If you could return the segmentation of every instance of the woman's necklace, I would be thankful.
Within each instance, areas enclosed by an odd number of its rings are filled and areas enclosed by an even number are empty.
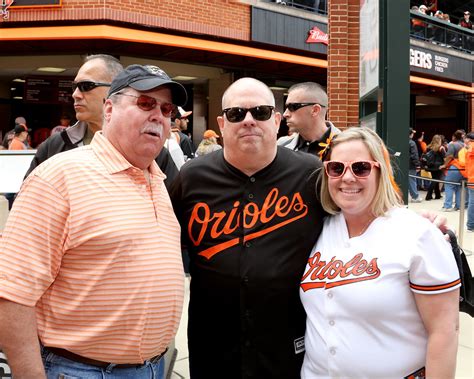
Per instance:
[[[351,238],[358,237],[362,235],[367,230],[370,225],[375,219],[377,217],[371,217],[361,230],[360,232],[353,236],[351,236]]]

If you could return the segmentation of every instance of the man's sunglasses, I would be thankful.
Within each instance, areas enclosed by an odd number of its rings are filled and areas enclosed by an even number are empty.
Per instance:
[[[72,85],[73,92],[77,89],[79,89],[81,93],[82,92],[88,92],[96,88],[97,87],[110,87],[112,83],[107,83],[88,81],[81,81],[79,82],[73,82]]]
[[[143,111],[151,111],[159,105],[160,106],[160,110],[164,117],[175,117],[178,111],[178,107],[174,104],[165,102],[160,104],[155,98],[142,94],[138,96],[136,95],[118,92],[112,95],[121,95],[126,96],[133,97],[137,99],[136,105]]]
[[[248,112],[250,112],[253,118],[257,121],[264,121],[269,120],[271,116],[275,106],[265,105],[261,105],[254,107],[250,108],[234,107],[224,109],[222,112],[226,117],[229,122],[233,123],[240,122],[244,120]]]
[[[353,175],[358,178],[367,178],[371,173],[373,166],[379,168],[381,163],[372,161],[350,161],[346,162],[336,161],[325,161],[324,165],[327,176],[333,178],[338,178],[342,177],[345,173],[348,167],[349,167]]]
[[[294,112],[303,107],[315,105],[320,105],[321,107],[325,107],[327,106],[314,102],[309,102],[305,103],[290,103],[286,104],[286,109],[287,109],[292,112]]]

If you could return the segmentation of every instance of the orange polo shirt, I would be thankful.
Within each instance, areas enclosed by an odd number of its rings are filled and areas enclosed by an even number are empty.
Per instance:
[[[39,338],[45,346],[64,348],[79,355],[106,362],[121,363],[140,363],[163,352],[172,340],[177,330],[182,310],[184,279],[180,247],[180,227],[175,217],[169,197],[163,181],[165,177],[154,161],[150,168],[150,184],[141,169],[132,167],[99,131],[90,145],[56,155],[39,166],[25,181],[9,217],[0,242],[0,297],[31,307],[36,306]]]
[[[16,137],[14,137],[11,142],[8,149],[11,150],[23,150],[27,149],[25,145],[21,140]]]

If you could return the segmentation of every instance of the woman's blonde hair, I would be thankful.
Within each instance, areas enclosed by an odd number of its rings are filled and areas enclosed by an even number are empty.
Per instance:
[[[403,202],[400,190],[393,177],[393,171],[388,150],[380,137],[373,131],[364,127],[352,127],[345,130],[333,138],[326,160],[330,160],[332,149],[336,146],[346,142],[358,140],[362,141],[375,161],[380,164],[380,172],[378,185],[376,193],[372,203],[372,214],[377,217],[385,215],[387,211],[395,207],[399,207],[403,206]],[[321,186],[320,190],[322,206],[329,214],[337,214],[340,210],[329,194],[327,174],[324,172],[321,176]]]
[[[441,136],[436,134],[436,135],[433,136],[431,141],[429,145],[428,144],[427,149],[429,149],[433,151],[438,152],[440,148],[442,145],[443,141]]]

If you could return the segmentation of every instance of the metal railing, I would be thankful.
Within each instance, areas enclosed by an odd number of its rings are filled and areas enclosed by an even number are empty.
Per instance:
[[[438,44],[449,48],[453,48],[464,52],[471,53],[474,49],[474,31],[445,21],[433,16],[428,16],[416,11],[410,11],[410,36],[414,38]]]
[[[465,204],[466,200],[466,190],[467,186],[474,186],[474,183],[467,182],[466,180],[462,180],[461,183],[456,182],[452,182],[444,180],[433,179],[428,177],[423,177],[416,175],[408,175],[410,177],[425,181],[434,182],[445,184],[449,184],[457,186],[461,186],[459,215],[458,228],[458,236],[459,244],[464,250],[467,255],[472,255],[473,252],[465,248],[464,247],[464,238],[465,216],[465,212],[466,208]]]
[[[273,2],[281,5],[295,8],[303,10],[317,13],[325,15],[329,14],[328,13],[328,0],[268,0],[268,2]]]

